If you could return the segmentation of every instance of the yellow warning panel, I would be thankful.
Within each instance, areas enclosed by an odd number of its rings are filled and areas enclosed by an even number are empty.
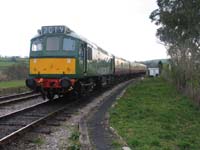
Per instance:
[[[76,62],[75,58],[30,58],[30,74],[75,74],[75,66]]]

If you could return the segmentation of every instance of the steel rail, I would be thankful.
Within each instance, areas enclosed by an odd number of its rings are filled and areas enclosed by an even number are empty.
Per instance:
[[[52,117],[58,113],[59,112],[67,108],[65,107],[67,106],[65,106],[61,108],[51,113],[50,113],[43,117],[39,118],[39,119],[34,121],[23,127],[15,131],[4,137],[0,139],[0,144],[2,144],[0,145],[5,144],[9,142],[16,137],[16,136],[24,133],[28,130],[34,126],[35,126],[46,120],[51,117]]]
[[[29,91],[27,92],[16,94],[7,95],[3,96],[0,96],[0,101],[3,100],[5,100],[6,98],[6,100],[18,97],[32,94],[35,93],[33,91]]]
[[[28,107],[26,107],[22,109],[14,111],[5,115],[0,116],[0,122],[2,118],[3,119],[4,119],[15,115],[22,112],[27,111],[28,111],[34,108],[42,105],[48,102],[49,101],[43,101],[45,102],[38,103],[34,105],[32,105]]]
[[[10,96],[8,99],[4,99],[0,100],[0,105],[3,105],[13,103],[24,101],[31,99],[36,98],[42,95],[39,93],[31,93],[33,94],[29,93],[28,95],[23,95],[25,94],[21,95],[23,97],[19,97],[19,94],[17,98],[15,97],[10,98]]]
[[[14,127],[18,128],[15,130],[10,132],[8,131],[9,133],[3,133],[7,135],[0,138],[0,145],[3,145],[8,143],[14,139],[19,135],[23,134],[24,133],[33,127],[38,125],[42,122],[54,116],[58,113],[64,110],[66,110],[66,108],[69,108],[78,101],[73,101],[69,103],[65,103],[65,105],[58,103],[60,102],[45,101],[30,107],[24,108],[20,110],[14,112],[3,116],[0,116],[0,128],[1,126],[5,126],[8,128],[8,130],[10,126],[16,128]],[[16,127],[15,125],[12,121],[18,120],[17,117],[24,119],[22,118],[24,117],[28,119],[26,120],[28,120],[26,125],[23,125],[23,123],[19,121],[19,122],[20,123],[16,122]],[[51,109],[44,113],[44,112],[37,114],[38,107],[45,107],[39,110],[45,110],[44,108],[52,107]],[[9,120],[10,121],[12,122],[10,124]],[[21,123],[22,125],[19,124]],[[1,136],[1,132],[0,134]],[[54,104],[51,104],[52,103]],[[51,112],[48,112],[49,111]],[[32,113],[34,114],[31,114]]]

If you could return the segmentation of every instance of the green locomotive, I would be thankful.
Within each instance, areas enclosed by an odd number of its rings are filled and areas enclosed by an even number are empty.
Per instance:
[[[29,73],[29,77],[26,81],[26,85],[30,88],[34,90],[42,92],[43,95],[52,100],[55,94],[60,96],[72,90],[79,94],[85,91],[92,90],[93,88],[97,88],[103,85],[111,83],[114,81],[116,76],[121,77],[127,76],[134,73],[131,70],[131,63],[123,59],[117,58],[96,45],[85,38],[80,36],[66,26],[44,26],[38,31],[39,35],[31,39],[30,57],[29,62],[30,68]],[[147,72],[145,67],[139,74]]]

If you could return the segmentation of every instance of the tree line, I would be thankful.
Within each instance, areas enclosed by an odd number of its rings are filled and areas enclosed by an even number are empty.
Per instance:
[[[194,98],[196,103],[200,104],[200,44],[200,0],[157,0],[158,9],[155,10],[150,14],[150,18],[158,27],[156,35],[165,46],[168,54],[171,58],[170,76],[168,76],[176,85],[179,90],[183,91]]]

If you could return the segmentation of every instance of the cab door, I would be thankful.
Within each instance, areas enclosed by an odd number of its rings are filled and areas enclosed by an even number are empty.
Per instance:
[[[83,73],[86,74],[87,72],[87,45],[88,44],[84,43],[82,45],[82,50],[83,56],[82,54],[83,58]]]
[[[85,48],[84,51],[84,73],[87,73],[87,48]]]

